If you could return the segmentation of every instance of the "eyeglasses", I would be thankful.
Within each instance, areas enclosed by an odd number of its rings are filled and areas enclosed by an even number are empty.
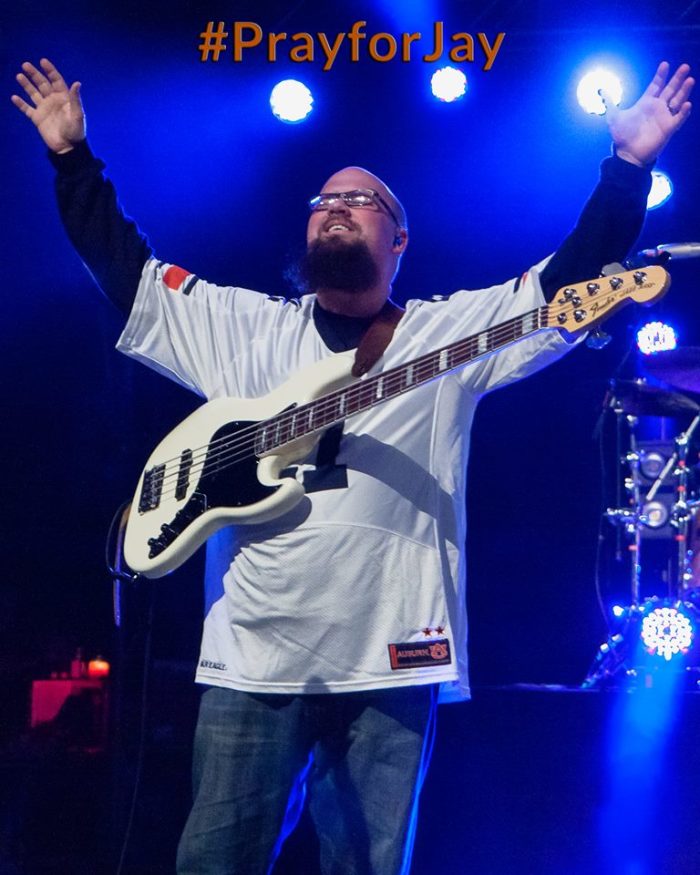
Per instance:
[[[311,211],[317,211],[328,210],[333,202],[340,199],[351,208],[362,208],[371,206],[377,203],[381,204],[386,210],[398,227],[402,227],[401,223],[385,199],[375,190],[367,189],[360,189],[344,192],[322,193],[310,199],[309,204]]]

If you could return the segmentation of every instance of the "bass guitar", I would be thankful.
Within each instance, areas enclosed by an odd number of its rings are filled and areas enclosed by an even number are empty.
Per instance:
[[[659,265],[575,284],[559,289],[552,302],[394,368],[359,380],[351,376],[355,351],[334,355],[303,371],[271,393],[259,399],[219,398],[204,404],[182,422],[156,448],[149,458],[137,485],[125,533],[124,556],[132,571],[155,579],[180,566],[212,534],[226,525],[264,522],[284,514],[301,500],[305,488],[293,477],[283,475],[284,469],[308,456],[325,430],[338,423],[543,330],[558,330],[571,337],[592,328],[630,301],[648,305],[661,297],[670,286],[670,275]]]

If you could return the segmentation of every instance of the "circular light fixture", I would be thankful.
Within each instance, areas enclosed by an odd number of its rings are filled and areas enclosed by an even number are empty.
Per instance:
[[[677,348],[677,335],[675,329],[671,326],[658,320],[644,324],[638,331],[636,336],[638,349],[645,355],[652,355],[657,352],[671,350]]]
[[[667,463],[668,459],[663,454],[656,450],[643,451],[639,453],[640,465],[640,469],[642,473],[647,479],[654,480],[659,476]]]
[[[313,97],[307,86],[297,80],[288,79],[280,82],[273,88],[270,97],[270,104],[274,115],[281,121],[292,124],[302,122],[312,110],[313,104]]]
[[[650,529],[660,529],[669,521],[669,510],[661,501],[652,501],[647,503],[643,506],[642,513],[642,521],[645,526]]]
[[[673,194],[673,185],[670,178],[667,174],[661,171],[655,170],[652,173],[652,184],[647,201],[647,209],[651,210],[659,207],[666,203]]]
[[[661,605],[654,607],[650,604],[646,610],[642,620],[641,639],[648,653],[652,656],[658,656],[669,662],[678,653],[686,654],[692,645],[694,637],[694,628],[689,618],[682,610],[681,605]]]
[[[467,80],[465,75],[462,71],[452,67],[447,66],[442,68],[435,72],[431,78],[431,89],[434,96],[439,100],[443,102],[453,102],[459,99],[465,94],[467,87]]]
[[[599,92],[603,90],[609,94],[616,106],[620,104],[623,92],[620,80],[614,73],[602,68],[598,68],[583,76],[578,85],[576,94],[578,102],[583,109],[590,114],[604,115],[606,111],[605,103]]]

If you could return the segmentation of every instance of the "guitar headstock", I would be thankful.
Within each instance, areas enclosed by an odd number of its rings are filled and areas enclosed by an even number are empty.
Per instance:
[[[547,323],[549,327],[556,327],[573,336],[594,327],[631,301],[648,306],[662,297],[670,287],[671,276],[662,266],[649,266],[563,287],[557,292],[553,300],[547,307]]]

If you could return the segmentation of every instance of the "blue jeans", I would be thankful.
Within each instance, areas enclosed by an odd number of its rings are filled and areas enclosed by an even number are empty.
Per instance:
[[[310,814],[319,838],[323,875],[405,875],[409,869],[419,794],[431,752],[438,687],[428,685],[353,693],[314,695],[251,694],[215,686],[206,690],[202,698],[194,748],[194,804],[180,842],[177,865],[178,875],[265,875],[270,872],[284,840],[296,824],[308,790]]]

